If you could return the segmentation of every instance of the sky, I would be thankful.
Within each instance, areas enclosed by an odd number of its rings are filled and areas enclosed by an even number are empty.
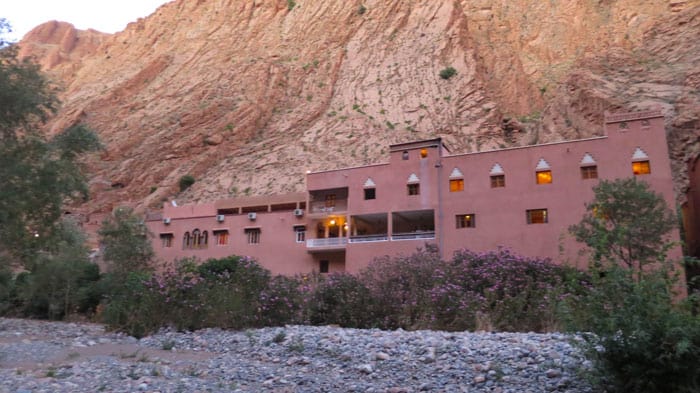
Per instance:
[[[13,32],[6,37],[15,40],[19,40],[29,31],[38,25],[51,20],[57,20],[71,23],[77,28],[83,30],[90,28],[107,33],[112,33],[123,30],[129,22],[135,21],[140,17],[145,17],[151,14],[161,5],[172,0],[0,0],[0,18],[5,18],[10,22]]]

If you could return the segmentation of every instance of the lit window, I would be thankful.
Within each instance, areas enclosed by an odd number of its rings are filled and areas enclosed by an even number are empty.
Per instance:
[[[585,166],[580,168],[581,170],[581,175],[582,179],[598,179],[597,166],[593,165],[595,166]]]
[[[491,187],[494,188],[505,187],[505,175],[493,175],[490,177],[491,181]]]
[[[527,224],[543,224],[548,222],[548,214],[547,209],[533,209],[531,210],[527,210]]]
[[[319,264],[319,272],[322,273],[328,273],[329,271],[329,261],[327,260],[321,260]]]
[[[160,237],[163,249],[164,248],[168,248],[172,247],[173,235],[174,234],[169,233],[167,234],[160,234]]]
[[[372,200],[376,199],[376,189],[374,188],[368,188],[364,189],[364,199],[367,200]]]
[[[306,228],[305,226],[295,226],[294,229],[295,235],[295,239],[296,243],[301,243],[305,242],[305,238]]]
[[[260,228],[247,228],[244,230],[247,238],[247,243],[250,244],[259,244],[260,242],[261,232]]]
[[[428,150],[425,148],[424,148],[420,150],[420,157],[422,158],[426,158],[428,155]]]
[[[544,170],[542,171],[537,171],[536,174],[536,183],[539,184],[548,184],[552,183],[552,174],[551,170]]]
[[[638,161],[632,163],[632,168],[634,175],[642,175],[649,174],[651,173],[649,161]]]
[[[417,183],[413,183],[415,184],[409,184],[407,185],[408,195],[419,195],[420,193],[420,185]]]
[[[473,214],[464,214],[460,215],[456,215],[456,227],[457,229],[464,228],[474,228],[475,226],[475,215]]]
[[[452,179],[449,181],[450,187],[450,192],[456,192],[463,191],[464,189],[464,180],[462,179]]]
[[[216,241],[216,245],[227,245],[228,243],[228,237],[229,235],[228,230],[214,230],[213,233],[214,236]]]

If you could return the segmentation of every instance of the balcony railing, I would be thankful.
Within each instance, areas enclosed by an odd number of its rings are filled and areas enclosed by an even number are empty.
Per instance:
[[[373,242],[385,241],[389,240],[387,234],[377,234],[375,235],[370,235],[354,236],[349,239],[350,244],[351,243],[360,243]]]
[[[420,232],[398,233],[392,235],[391,240],[405,240],[426,239],[435,239],[435,231],[422,231]]]
[[[324,201],[310,202],[310,213],[326,213],[331,214],[337,212],[343,212],[347,210],[347,200],[336,200],[331,207],[328,202]]]
[[[343,237],[339,237],[335,238],[326,238],[308,239],[306,240],[307,248],[336,247],[345,247],[347,243],[347,238]]]

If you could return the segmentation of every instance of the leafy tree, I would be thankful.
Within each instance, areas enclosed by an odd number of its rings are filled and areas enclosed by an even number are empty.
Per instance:
[[[44,137],[39,126],[54,112],[58,103],[54,88],[41,73],[38,66],[27,59],[21,60],[17,58],[17,47],[13,45],[2,47],[6,43],[1,34],[10,30],[5,19],[0,19],[0,182],[0,255],[11,256],[5,259],[14,263],[21,262],[31,270],[40,251],[50,251],[60,234],[61,207],[67,202],[84,200],[87,196],[87,186],[80,167],[76,160],[79,154],[97,149],[100,145],[94,133],[82,125],[73,126],[49,141]]]
[[[133,210],[129,208],[116,208],[111,217],[103,222],[99,231],[100,241],[103,247],[103,258],[112,272],[121,276],[125,276],[131,272],[144,272],[152,270],[151,264],[154,254],[149,238],[150,234],[142,218],[134,214]]]
[[[577,240],[586,244],[593,250],[594,261],[599,267],[605,261],[613,263],[622,263],[630,269],[636,268],[640,274],[645,265],[664,260],[666,252],[675,244],[667,237],[676,224],[675,216],[667,206],[662,196],[649,189],[649,185],[634,178],[611,180],[602,180],[594,189],[594,200],[586,205],[586,212],[581,222],[568,228]]]

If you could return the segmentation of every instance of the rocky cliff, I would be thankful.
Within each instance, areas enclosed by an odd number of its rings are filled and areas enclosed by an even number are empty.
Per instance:
[[[49,133],[78,122],[87,124],[100,134],[107,150],[88,160],[93,194],[90,211],[106,211],[118,203],[157,207],[164,199],[204,200],[241,195],[303,190],[305,171],[384,161],[388,144],[441,135],[456,153],[600,134],[604,110],[664,108],[680,193],[686,183],[684,161],[700,151],[700,1],[635,0],[566,2],[465,0],[410,1],[400,0],[337,1],[326,0],[177,0],[160,7],[153,15],[129,24],[125,30],[113,35],[77,31],[69,25],[53,22],[38,27],[21,41],[23,55],[34,55],[63,87],[63,107],[49,125]],[[179,194],[178,179],[188,173],[198,180],[188,191]],[[458,73],[444,80],[439,73],[452,66]]]

